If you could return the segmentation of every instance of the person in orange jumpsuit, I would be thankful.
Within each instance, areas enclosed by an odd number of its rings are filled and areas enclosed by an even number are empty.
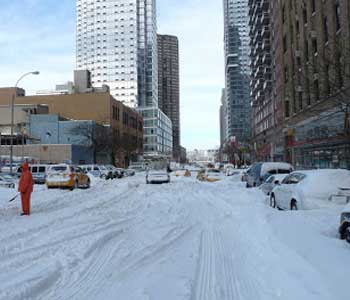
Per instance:
[[[30,215],[30,202],[31,194],[33,191],[33,186],[34,184],[32,175],[29,169],[29,167],[28,163],[24,163],[22,166],[22,171],[21,178],[20,178],[18,191],[21,193],[21,197],[22,207],[23,213],[20,215]]]

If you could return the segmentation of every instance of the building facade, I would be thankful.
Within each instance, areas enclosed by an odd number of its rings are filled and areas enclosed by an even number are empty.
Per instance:
[[[249,144],[251,137],[251,117],[250,94],[250,60],[249,53],[250,49],[249,42],[249,35],[248,0],[223,0],[224,14],[224,26],[225,60],[226,101],[227,105],[227,131],[225,141],[233,137],[241,144]]]
[[[173,137],[172,122],[160,109],[152,107],[144,108],[139,111],[142,116],[144,121],[144,149],[146,158],[160,156],[160,152],[164,156],[168,158],[172,158],[173,148]],[[159,124],[157,130],[154,130],[155,124]]]
[[[279,59],[279,63],[282,64],[284,85],[284,103],[286,158],[299,168],[326,168],[333,167],[350,168],[350,138],[349,131],[350,89],[350,4],[347,0],[309,1],[296,0],[291,2],[283,0],[278,2],[278,9],[281,15],[279,37],[281,43],[278,50],[283,54],[283,60]]]
[[[173,134],[173,155],[176,161],[180,160],[181,153],[180,116],[180,89],[179,66],[179,43],[177,37],[168,35],[158,35],[158,84],[159,108],[169,117],[172,122]]]

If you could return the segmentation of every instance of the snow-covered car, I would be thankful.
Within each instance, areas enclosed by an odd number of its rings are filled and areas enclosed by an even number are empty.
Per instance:
[[[170,183],[170,176],[166,169],[161,169],[159,170],[148,170],[146,176],[146,182],[147,184],[160,183]]]
[[[259,163],[256,163],[247,171],[246,184],[247,187],[256,187],[260,186],[263,182],[264,177],[268,174],[270,175],[279,174],[288,174],[292,172],[293,168],[291,164],[282,162],[269,162],[261,163],[263,162]]]
[[[228,167],[227,169],[226,167],[225,175],[228,176],[234,176],[239,175],[241,174],[241,170],[236,169],[233,167]]]
[[[350,244],[350,204],[347,204],[343,210],[341,214],[340,221],[339,232],[341,240],[342,239],[346,239]]]
[[[346,170],[336,169],[326,169],[322,170],[302,171],[293,172],[289,175],[278,185],[271,191],[270,202],[273,207],[277,207],[281,209],[288,209],[292,210],[305,209],[315,209],[325,207],[327,207],[333,203],[331,200],[333,195],[338,192],[338,185],[344,185],[350,181],[350,172]]]
[[[209,168],[211,169],[207,169],[205,173],[205,180],[209,182],[214,182],[218,181],[222,179],[222,174],[220,170],[219,169],[215,169]]]
[[[268,174],[265,178],[264,182],[260,187],[261,191],[266,195],[268,196],[270,195],[272,190],[284,180],[284,178],[288,176],[290,174],[278,174],[272,175]]]
[[[128,168],[129,169],[125,169],[124,175],[130,177],[130,176],[134,176],[136,173],[134,169]]]
[[[106,166],[98,165],[80,165],[82,166],[78,166],[83,169],[83,170],[97,178],[108,179],[112,179],[113,177],[113,176],[112,172],[108,170]]]
[[[63,164],[55,165],[50,166],[46,180],[46,184],[48,188],[68,188],[72,190],[76,188],[90,188],[90,179],[86,173],[83,169],[79,167],[75,167],[71,165]]]
[[[8,174],[0,174],[0,187],[9,188],[15,188],[15,181],[14,177]]]
[[[10,164],[6,164],[2,166],[0,171],[3,173],[10,173],[11,169],[11,165]],[[19,166],[18,164],[12,164],[12,171],[15,172],[16,172],[16,171]]]

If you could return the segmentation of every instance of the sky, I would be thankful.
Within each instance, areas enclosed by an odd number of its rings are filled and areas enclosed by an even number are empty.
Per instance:
[[[170,34],[178,36],[180,45],[181,125],[181,143],[187,150],[200,149],[210,149],[218,146],[220,142],[219,119],[219,111],[221,90],[224,86],[223,22],[222,0],[193,0],[189,1],[169,0],[157,0],[157,7],[158,33],[163,34]],[[20,86],[26,89],[27,94],[32,94],[39,90],[53,89],[56,85],[73,79],[73,71],[75,67],[75,0],[48,1],[44,0],[12,0],[6,4],[6,10],[0,10],[0,86],[14,86],[19,76],[25,72],[39,70],[41,75],[27,77],[21,82]]]

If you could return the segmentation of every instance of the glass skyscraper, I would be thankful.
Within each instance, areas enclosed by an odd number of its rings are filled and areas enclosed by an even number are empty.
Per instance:
[[[172,153],[172,139],[169,148],[163,146],[169,143],[162,138],[168,135],[168,126],[162,128],[163,120],[171,127],[171,121],[158,108],[158,74],[157,41],[156,0],[77,0],[76,4],[77,16],[76,59],[78,69],[89,70],[92,75],[92,85],[98,87],[108,84],[112,97],[137,110],[145,117],[145,153]],[[150,123],[146,116],[150,108],[155,109],[160,120]]]
[[[225,78],[226,84],[225,93],[227,109],[226,141],[234,138],[239,143],[248,143],[251,135],[251,116],[250,93],[250,57],[249,18],[248,14],[249,10],[248,4],[248,0],[223,0],[224,12],[224,30],[225,52]]]

